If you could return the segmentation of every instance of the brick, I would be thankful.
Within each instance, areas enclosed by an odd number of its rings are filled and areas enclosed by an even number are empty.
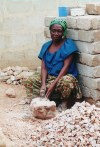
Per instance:
[[[92,28],[95,29],[100,29],[100,16],[95,17],[97,16],[95,16],[92,20]]]
[[[91,42],[95,42],[100,41],[100,30],[93,30],[89,31],[79,30],[78,35],[78,40],[82,41]]]
[[[74,40],[78,40],[78,30],[70,29],[68,29],[67,33],[67,37],[69,37],[73,39]]]
[[[77,17],[77,27],[76,28],[78,29],[87,30],[94,29],[92,30],[99,29],[100,29],[100,16],[90,15],[85,16]]]
[[[79,57],[78,61],[83,64],[90,66],[100,66],[100,54],[96,55],[87,54],[85,53],[81,53],[80,55],[79,53]]]
[[[67,16],[67,20],[66,20],[68,28],[77,28],[77,17]]]
[[[91,89],[93,89],[100,90],[100,78],[97,78],[95,79],[84,76],[79,76],[79,80],[81,84],[82,85],[87,87]]]
[[[79,64],[78,62],[77,67],[80,75],[89,77],[94,78],[100,78],[100,66],[92,67],[85,65]]]
[[[95,3],[93,4],[86,4],[86,10],[88,14],[91,14],[100,15],[100,3]]]
[[[87,42],[75,41],[76,44],[78,48],[78,51],[82,53],[93,54],[100,54],[100,42],[89,43]]]
[[[85,9],[83,8],[74,8],[70,10],[70,12],[71,16],[80,16],[85,15]]]
[[[83,96],[89,98],[93,98],[93,100],[100,100],[100,91],[98,90],[94,90],[89,88],[82,85],[81,84],[81,88]]]
[[[79,29],[86,30],[90,30],[92,27],[92,18],[94,17],[86,16],[80,16],[82,17],[78,17],[77,20],[77,28]]]
[[[99,53],[100,55],[100,42],[95,42],[94,45],[94,51],[95,53]]]

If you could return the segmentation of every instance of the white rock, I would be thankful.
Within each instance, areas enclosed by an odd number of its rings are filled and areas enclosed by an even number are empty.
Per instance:
[[[30,106],[30,108],[33,114],[33,116],[38,118],[43,119],[53,118],[55,116],[56,112],[56,105],[54,101],[49,101],[49,100],[45,98],[41,98],[39,96],[38,98],[34,98],[31,103]]]
[[[12,82],[11,78],[10,80],[9,78],[6,82],[7,84],[11,84]]]
[[[16,80],[15,76],[12,76],[10,77],[11,81],[15,81]]]
[[[71,14],[71,16],[81,16],[85,15],[85,9],[83,8],[74,8],[70,10]]]
[[[14,89],[10,88],[6,90],[6,95],[11,98],[15,98],[16,96]]]
[[[26,79],[33,75],[33,72],[24,71],[22,72],[18,75],[17,74],[16,79]]]

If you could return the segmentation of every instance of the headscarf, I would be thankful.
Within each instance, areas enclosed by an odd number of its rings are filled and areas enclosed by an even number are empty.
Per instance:
[[[63,19],[57,18],[59,19],[55,18],[57,19],[52,20],[50,24],[49,29],[50,29],[52,25],[57,24],[61,25],[64,31],[64,35],[63,33],[64,37],[66,37],[67,31],[67,24],[65,20]]]

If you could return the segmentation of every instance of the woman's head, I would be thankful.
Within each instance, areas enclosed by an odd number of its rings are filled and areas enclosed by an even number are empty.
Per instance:
[[[61,39],[66,37],[67,28],[67,24],[65,20],[59,19],[55,19],[52,21],[51,22],[49,27],[50,31],[51,37],[54,41],[58,41],[61,40]]]

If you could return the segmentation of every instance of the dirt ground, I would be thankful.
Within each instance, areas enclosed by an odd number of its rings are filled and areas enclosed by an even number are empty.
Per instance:
[[[25,103],[27,101],[26,96],[25,88],[23,86],[19,85],[7,85],[3,83],[1,83],[0,86],[0,127],[1,127],[4,134],[7,138],[14,142],[14,147],[33,147],[32,142],[32,133],[35,129],[41,123],[43,123],[43,121],[37,119],[33,119],[29,108],[29,104]],[[14,88],[14,89],[16,93],[16,98],[8,98],[5,93],[5,91],[9,88]]]
[[[0,128],[2,128],[3,133],[7,139],[8,138],[10,141],[14,142],[14,147],[35,147],[34,145],[35,135],[39,136],[37,134],[41,133],[41,126],[45,123],[43,122],[48,122],[48,120],[42,120],[34,118],[31,113],[29,106],[29,103],[27,103],[29,99],[27,98],[24,86],[20,85],[9,85],[2,83],[0,83]],[[10,98],[6,96],[5,92],[8,88],[12,88],[15,90],[16,94],[16,98]]]

